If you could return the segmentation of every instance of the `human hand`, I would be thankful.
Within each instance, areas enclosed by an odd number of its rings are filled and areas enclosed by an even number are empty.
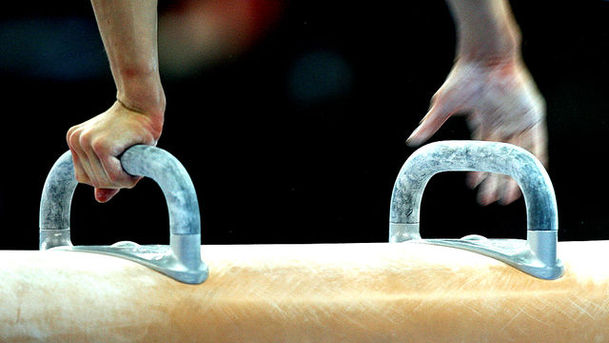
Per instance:
[[[511,143],[527,149],[537,157],[543,164],[547,164],[547,130],[545,122],[545,102],[524,64],[517,57],[504,61],[493,61],[489,62],[457,60],[445,82],[432,98],[430,109],[419,125],[407,140],[409,145],[418,146],[430,138],[443,124],[450,117],[458,114],[467,116],[467,122],[472,134],[473,139]],[[468,174],[468,184],[473,188],[479,186],[478,201],[484,205],[497,201],[503,204],[509,204],[520,197],[520,191],[515,181],[507,176],[477,172]]]
[[[99,202],[107,202],[122,188],[133,188],[140,178],[129,175],[122,168],[118,156],[126,149],[136,144],[156,145],[162,131],[164,116],[154,115],[148,115],[134,111],[124,106],[121,102],[117,101],[106,111],[81,124],[71,127],[67,133],[66,139],[72,153],[76,178],[78,182],[88,184],[94,187],[95,199]]]

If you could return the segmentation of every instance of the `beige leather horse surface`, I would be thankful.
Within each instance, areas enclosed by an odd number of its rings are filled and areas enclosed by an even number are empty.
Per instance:
[[[133,262],[114,257],[89,253],[50,251],[0,251],[0,342],[7,342],[288,342],[609,342],[609,241],[582,242],[559,242],[558,253],[566,267],[564,277],[551,281],[537,279],[493,259],[458,249],[413,243],[203,246],[202,254],[210,269],[209,280],[199,285],[182,284]]]

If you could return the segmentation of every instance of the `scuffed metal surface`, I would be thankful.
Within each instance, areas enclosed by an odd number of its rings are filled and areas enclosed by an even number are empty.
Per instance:
[[[506,143],[474,141],[442,141],[429,144],[415,151],[404,164],[395,183],[391,201],[389,236],[390,242],[414,241],[468,250],[492,257],[534,276],[545,279],[555,279],[563,275],[563,266],[557,255],[557,239],[558,221],[555,195],[549,176],[539,161],[531,154],[522,148]],[[475,171],[505,174],[512,177],[519,185],[525,198],[527,217],[527,240],[512,240],[482,239],[478,236],[461,239],[445,239],[421,240],[419,226],[419,214],[423,192],[427,183],[434,174],[448,171]]]
[[[437,173],[451,171],[482,171],[510,175],[519,185],[526,201],[528,229],[532,230],[553,231],[558,230],[558,223],[555,194],[550,180],[545,170],[539,161],[526,150],[510,144],[495,142],[467,141],[443,141],[425,145],[410,156],[401,169],[393,190],[390,214],[390,222],[397,224],[414,224],[419,223],[419,211],[424,188],[431,177]]]

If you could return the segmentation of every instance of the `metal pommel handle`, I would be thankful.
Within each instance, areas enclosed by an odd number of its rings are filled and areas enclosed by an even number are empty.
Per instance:
[[[170,246],[141,246],[131,242],[121,242],[111,246],[93,246],[73,247],[70,238],[70,209],[72,197],[77,184],[74,175],[74,170],[71,153],[66,151],[53,166],[45,182],[41,200],[39,221],[40,229],[40,250],[47,250],[53,248],[64,250],[87,251],[115,255],[136,261],[185,283],[201,283],[207,278],[208,272],[207,267],[201,259],[201,232],[199,208],[196,194],[191,179],[183,166],[176,158],[166,151],[152,146],[136,145],[126,150],[120,158],[123,169],[131,175],[149,177],[159,185],[166,199],[170,224]]]
[[[556,253],[558,224],[556,198],[549,176],[540,162],[530,152],[511,144],[495,142],[471,141],[442,141],[428,144],[415,151],[407,160],[401,169],[393,189],[390,212],[390,227],[389,238],[390,242],[399,242],[411,240],[421,240],[419,229],[419,215],[422,196],[425,186],[432,176],[440,172],[453,171],[480,171],[504,174],[512,177],[519,185],[525,199],[527,220],[527,244],[519,247],[510,247],[511,242],[506,242],[496,245],[480,236],[473,238],[457,240],[426,240],[432,244],[448,245],[475,251],[495,257],[526,272],[542,278],[550,279],[559,277],[562,273],[562,267]],[[527,266],[517,259],[524,259]]]

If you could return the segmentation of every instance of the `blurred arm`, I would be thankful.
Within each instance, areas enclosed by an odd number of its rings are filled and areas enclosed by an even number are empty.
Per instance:
[[[520,54],[520,47],[521,37],[520,32],[507,2],[503,0],[446,0],[455,20],[457,32],[457,57],[469,60],[484,60],[488,61],[505,60],[511,58],[517,58]]]
[[[547,162],[547,138],[545,119],[545,102],[521,58],[521,34],[509,7],[508,2],[503,0],[447,0],[450,9],[455,21],[457,33],[457,50],[454,64],[444,83],[433,96],[429,110],[419,125],[406,141],[411,145],[419,145],[427,140],[453,115],[466,115],[473,139],[506,142],[520,146],[530,151],[543,163]],[[511,203],[520,196],[516,182],[504,176],[470,173],[468,183],[473,187],[480,185],[479,200],[481,204],[489,204],[497,200],[505,204]]]

